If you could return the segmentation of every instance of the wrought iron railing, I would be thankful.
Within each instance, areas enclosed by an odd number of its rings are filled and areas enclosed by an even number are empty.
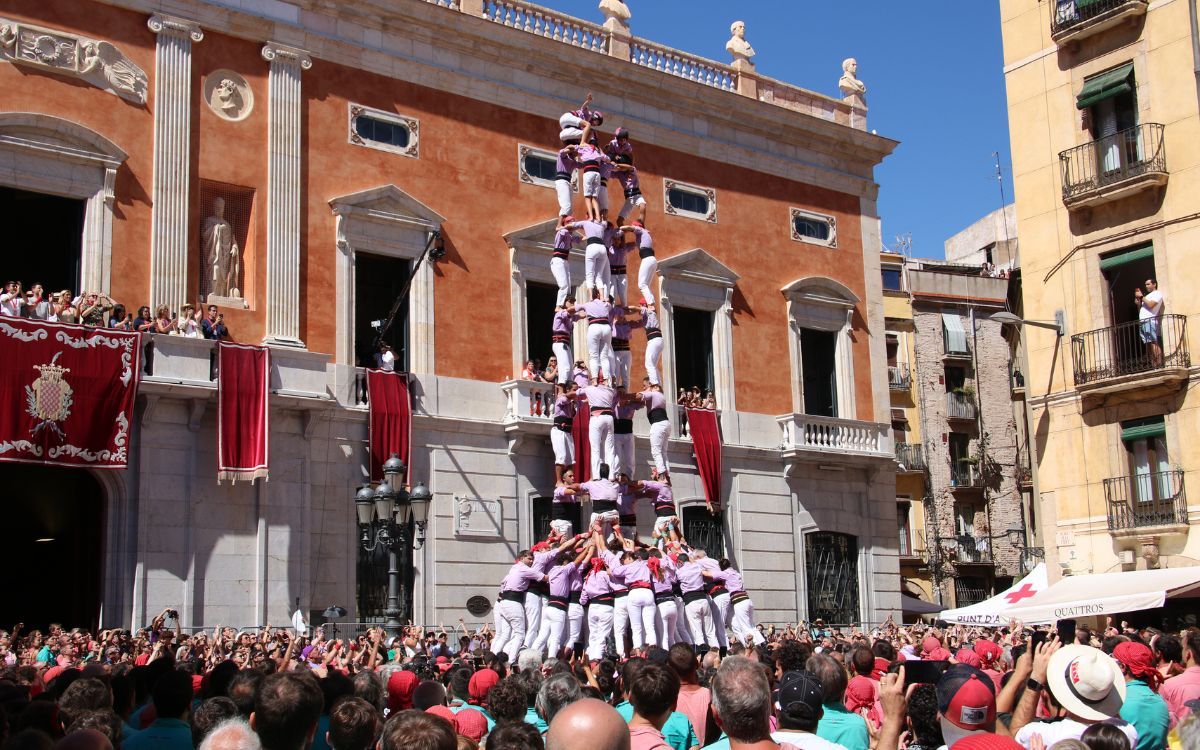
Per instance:
[[[895,447],[896,459],[903,469],[911,471],[919,471],[927,468],[922,444],[915,444],[897,443]]]
[[[956,561],[962,563],[990,563],[992,559],[990,540],[986,537],[978,537],[970,535],[959,535],[955,537],[956,547]]]
[[[982,476],[976,463],[968,461],[951,462],[951,486],[955,488],[977,488],[982,486]]]
[[[1063,181],[1063,200],[1069,204],[1108,186],[1146,174],[1167,174],[1167,167],[1163,135],[1164,125],[1145,123],[1061,152],[1060,159]]]
[[[1029,487],[1032,483],[1032,474],[1031,463],[1028,444],[1018,449],[1014,471],[1014,477],[1018,485],[1022,487]]]
[[[976,417],[976,407],[972,395],[965,393],[950,392],[946,394],[947,398],[947,415],[949,419],[968,420],[974,420]]]
[[[1074,377],[1077,386],[1112,378],[1142,373],[1150,373],[1168,367],[1190,367],[1190,359],[1186,327],[1186,317],[1182,315],[1162,315],[1155,322],[1151,319],[1112,326],[1073,335],[1071,341]]]
[[[1052,17],[1051,26],[1051,35],[1057,35],[1125,6],[1147,6],[1146,0],[1059,0],[1050,4]]]
[[[898,363],[897,365],[888,367],[889,388],[892,390],[903,391],[910,390],[912,382],[911,371],[906,363]]]
[[[960,579],[956,579],[955,584],[955,603],[956,607],[962,607],[982,602],[988,599],[990,595],[987,589],[976,585],[965,583]]]
[[[1184,484],[1184,473],[1181,469],[1105,479],[1103,484],[1108,511],[1108,526],[1113,532],[1155,526],[1188,524],[1188,514]]]

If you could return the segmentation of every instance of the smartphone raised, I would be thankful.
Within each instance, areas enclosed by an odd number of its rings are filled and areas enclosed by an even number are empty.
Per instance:
[[[1064,645],[1068,645],[1074,643],[1076,639],[1076,620],[1072,619],[1057,620],[1057,630],[1060,643]]]
[[[950,662],[943,660],[937,661],[923,660],[904,662],[905,686],[916,684],[936,684],[948,667]]]
[[[1046,631],[1040,630],[1034,630],[1030,638],[1029,645],[1029,649],[1031,653],[1036,653],[1036,650],[1039,645],[1047,640],[1048,634]]]

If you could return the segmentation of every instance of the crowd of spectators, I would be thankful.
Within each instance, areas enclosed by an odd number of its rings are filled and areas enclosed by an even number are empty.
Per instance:
[[[74,297],[70,290],[46,293],[42,285],[35,282],[25,291],[20,281],[7,281],[0,296],[0,315],[121,330],[219,340],[228,340],[230,336],[222,314],[216,305],[210,305],[185,303],[177,312],[161,304],[152,316],[149,306],[141,306],[134,312],[104,294],[86,291]]]
[[[221,628],[185,637],[167,609],[145,629],[90,632],[86,629],[0,632],[0,749],[9,750],[89,749],[336,750],[667,750],[769,748],[816,750],[1157,750],[1200,747],[1200,628],[1176,634],[1114,627],[1095,633],[1080,627],[1072,644],[1061,644],[1055,631],[1022,627],[900,626],[890,622],[873,629],[832,629],[821,624],[763,629],[768,642],[752,649],[733,642],[726,657],[714,650],[699,656],[687,644],[631,650],[622,661],[610,647],[600,660],[523,650],[514,664],[489,650],[491,631],[406,628],[392,639],[376,628],[345,640],[267,628],[253,632]]]

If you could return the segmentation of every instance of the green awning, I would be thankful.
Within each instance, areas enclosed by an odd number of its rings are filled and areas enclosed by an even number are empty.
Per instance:
[[[1136,420],[1127,421],[1121,423],[1122,428],[1121,439],[1126,442],[1165,436],[1165,424],[1162,416],[1157,416]]]
[[[1085,80],[1083,88],[1077,98],[1077,109],[1085,109],[1105,99],[1122,94],[1132,92],[1134,88],[1133,74],[1134,70],[1133,63],[1128,63],[1120,67],[1095,76]]]
[[[1100,269],[1104,271],[1147,258],[1153,258],[1153,243],[1149,242],[1133,247],[1124,249],[1100,258]]]

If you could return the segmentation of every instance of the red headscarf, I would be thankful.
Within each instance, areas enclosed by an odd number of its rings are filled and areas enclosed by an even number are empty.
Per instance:
[[[997,659],[1001,656],[1003,652],[1000,646],[991,640],[981,639],[974,642],[974,652],[980,657],[984,669],[992,666]]]
[[[1121,664],[1135,677],[1145,680],[1151,688],[1157,690],[1158,683],[1162,680],[1161,674],[1157,671],[1152,651],[1144,644],[1130,641],[1118,644],[1113,651],[1113,657]]]
[[[435,705],[426,709],[426,713],[438,716],[444,719],[454,726],[455,722],[455,714],[449,707],[442,705]]]
[[[550,544],[545,541],[541,541],[536,544],[531,548],[531,552],[537,553],[543,551],[550,549]]]
[[[420,680],[416,674],[405,670],[392,672],[387,684],[387,706],[390,712],[394,712],[413,708],[413,694]]]
[[[654,557],[649,557],[647,560],[647,566],[652,576],[657,580],[662,581],[662,575],[660,571],[661,563],[661,559]]]
[[[482,705],[491,689],[500,681],[499,673],[489,668],[484,668],[474,673],[471,677],[468,684],[469,702],[473,705]]]
[[[594,573],[601,571],[605,569],[605,562],[603,558],[597,557],[593,557],[590,562],[591,568],[587,575],[589,576]]]
[[[942,645],[939,639],[935,636],[929,635],[922,640],[922,657],[928,659],[933,658],[929,655],[936,650],[941,648]]]

